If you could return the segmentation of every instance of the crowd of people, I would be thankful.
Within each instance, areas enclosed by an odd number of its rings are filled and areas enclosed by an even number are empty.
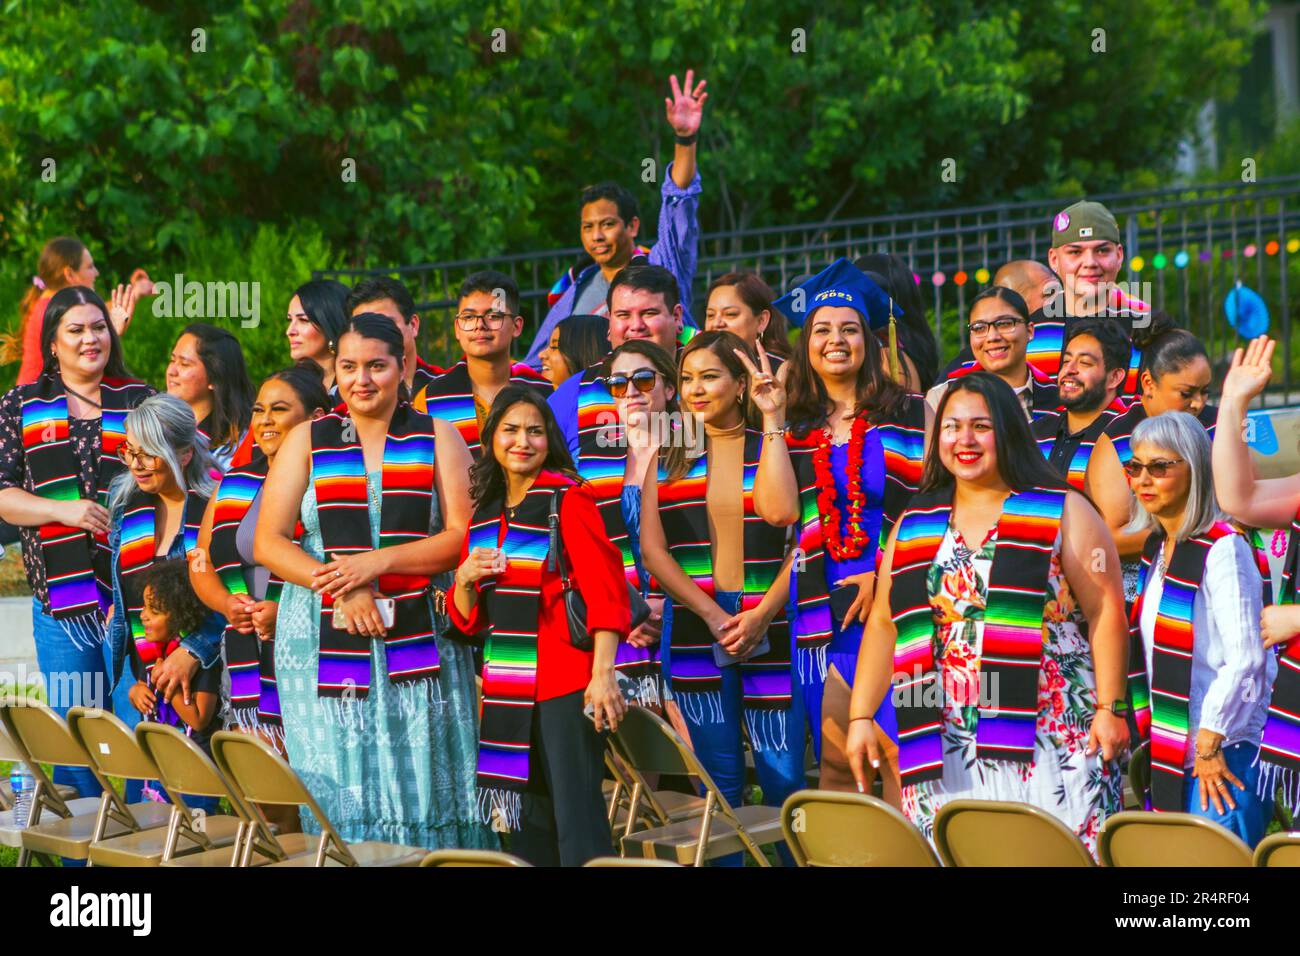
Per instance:
[[[344,837],[429,847],[507,848],[535,863],[575,865],[612,851],[602,792],[605,739],[631,707],[651,707],[672,723],[733,805],[744,800],[748,748],[765,804],[778,805],[804,784],[810,746],[823,789],[880,791],[928,837],[938,808],[957,797],[1025,801],[1056,815],[1094,852],[1102,823],[1123,804],[1122,769],[1138,744],[1149,743],[1151,809],[1196,812],[1257,843],[1277,801],[1300,797],[1300,605],[1295,604],[1300,478],[1258,479],[1239,425],[1270,379],[1274,344],[1265,337],[1237,351],[1210,407],[1211,362],[1197,338],[1114,285],[1125,258],[1117,220],[1098,202],[1074,202],[1051,220],[1048,262],[1007,262],[963,315],[965,347],[945,368],[910,267],[894,254],[838,261],[777,294],[754,272],[726,273],[710,285],[702,314],[691,315],[701,187],[695,145],[707,94],[690,73],[666,103],[676,151],[663,183],[657,242],[642,249],[635,197],[612,183],[579,194],[580,237],[591,262],[562,277],[526,354],[519,291],[510,275],[482,270],[463,281],[453,322],[462,357],[443,369],[419,358],[420,317],[408,289],[392,278],[305,281],[286,305],[287,364],[253,387],[236,337],[204,323],[180,331],[161,391],[130,376],[121,349],[140,290],[130,284],[101,299],[89,251],[72,238],[49,243],[26,312],[19,383],[0,400],[0,519],[20,529],[41,672],[100,674],[123,721],[160,720],[185,728],[200,745],[223,726],[262,736],[283,754]],[[1261,530],[1290,528],[1280,591],[1273,593]],[[89,772],[58,767],[54,779],[95,796]],[[314,824],[267,808],[283,831]]]

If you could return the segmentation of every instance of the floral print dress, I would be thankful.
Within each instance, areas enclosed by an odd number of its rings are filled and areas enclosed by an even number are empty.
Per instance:
[[[996,527],[977,553],[969,548],[959,533],[950,525],[930,570],[928,583],[939,645],[938,664],[943,687],[943,778],[902,788],[903,813],[932,841],[934,817],[941,806],[952,799],[983,799],[1029,803],[1052,813],[1074,831],[1095,856],[1097,837],[1106,816],[1122,808],[1122,776],[1117,765],[1085,754],[1095,702],[1094,673],[1085,620],[1070,591],[1060,564],[1060,535],[1056,540],[1050,566],[1043,633],[1043,659],[1040,671],[1036,744],[1032,763],[1024,764],[976,758],[980,659],[987,585],[994,555]]]

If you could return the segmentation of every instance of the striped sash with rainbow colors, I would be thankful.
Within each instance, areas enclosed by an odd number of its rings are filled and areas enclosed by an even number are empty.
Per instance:
[[[469,376],[466,361],[463,359],[444,373],[431,381],[417,393],[412,403],[417,411],[448,421],[459,431],[475,460],[481,455],[481,441],[472,385]],[[552,391],[551,384],[529,366],[517,363],[511,366],[510,383],[535,388],[543,398],[549,397]]]

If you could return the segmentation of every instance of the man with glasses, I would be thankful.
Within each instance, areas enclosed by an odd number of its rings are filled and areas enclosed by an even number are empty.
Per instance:
[[[522,332],[523,318],[519,313],[519,291],[512,277],[494,270],[484,270],[472,274],[465,279],[459,291],[457,312],[454,319],[455,335],[463,353],[459,362],[432,380],[416,394],[413,404],[418,410],[450,422],[459,430],[475,459],[481,452],[481,429],[496,396],[507,384],[522,384],[535,389],[545,398],[551,394],[551,384],[529,366],[512,363],[511,352],[513,344]]]
[[[688,70],[680,87],[676,75],[670,76],[671,96],[666,99],[666,119],[675,134],[674,158],[662,175],[661,200],[656,242],[648,252],[636,244],[640,223],[635,195],[616,183],[606,182],[584,188],[579,198],[580,235],[584,251],[593,262],[575,275],[573,269],[558,281],[548,298],[550,309],[537,332],[525,360],[531,366],[540,368],[540,353],[548,345],[554,327],[571,314],[606,314],[608,292],[616,275],[635,259],[668,269],[678,284],[678,300],[682,302],[684,326],[695,328],[696,323],[689,313],[692,286],[698,252],[699,230],[697,215],[701,188],[697,165],[697,140],[705,102],[708,98],[703,79],[696,83],[693,70]]]
[[[376,276],[361,280],[347,297],[345,308],[349,316],[370,313],[382,314],[392,318],[402,333],[405,342],[404,359],[404,380],[411,393],[415,394],[443,371],[419,358],[417,345],[420,323],[413,298],[403,283],[388,276]]]
[[[992,373],[1005,381],[1015,392],[1029,421],[1055,410],[1059,404],[1057,389],[1048,377],[1031,366],[1027,359],[1028,345],[1035,332],[1026,301],[1015,290],[993,285],[981,293],[972,301],[967,328],[969,343],[976,363],[954,373],[950,381],[978,369]],[[932,411],[936,410],[949,382],[944,381],[929,390],[925,398]]]

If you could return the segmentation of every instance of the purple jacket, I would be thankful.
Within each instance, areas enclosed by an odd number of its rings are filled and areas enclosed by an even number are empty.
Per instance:
[[[670,162],[664,176],[657,240],[649,253],[648,262],[668,269],[677,278],[683,310],[683,321],[686,326],[697,327],[690,313],[693,280],[698,256],[699,230],[697,212],[701,186],[698,171],[687,189],[680,189],[671,177],[672,167]],[[579,291],[599,266],[593,263],[585,269],[554,304],[541,324],[525,359],[526,364],[540,370],[540,352],[545,348],[556,325],[571,314]]]

